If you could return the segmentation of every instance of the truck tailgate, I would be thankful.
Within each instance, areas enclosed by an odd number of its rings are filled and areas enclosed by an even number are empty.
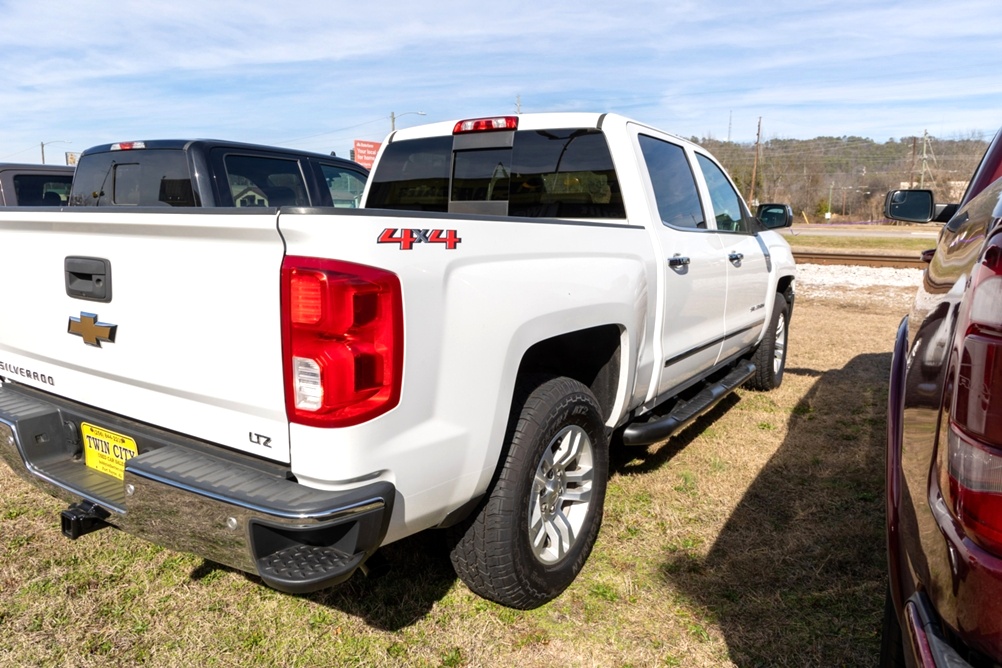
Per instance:
[[[219,210],[183,211],[120,210],[0,212],[0,278],[5,286],[0,332],[0,376],[140,421],[281,462],[289,462],[288,428],[284,404],[280,311],[280,271],[284,250],[273,209],[252,213]],[[80,292],[100,293],[99,281],[111,296],[103,301],[83,298]],[[97,260],[111,268],[102,279]]]

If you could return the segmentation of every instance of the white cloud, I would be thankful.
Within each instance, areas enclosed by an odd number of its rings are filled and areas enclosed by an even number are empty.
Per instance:
[[[99,143],[134,138],[209,136],[295,145],[316,150],[346,152],[352,138],[379,139],[389,130],[389,112],[426,111],[426,117],[402,116],[400,125],[514,110],[517,95],[524,111],[567,109],[614,110],[681,134],[753,139],[757,117],[782,136],[859,135],[882,139],[931,130],[942,134],[995,129],[1002,83],[994,53],[1002,19],[988,0],[888,2],[865,0],[779,1],[745,10],[723,0],[598,2],[593,0],[485,4],[451,0],[418,6],[401,0],[353,4],[310,1],[279,6],[257,0],[214,2],[180,0],[164,3],[51,0],[33,5],[0,0],[0,57],[7,81],[0,102],[0,159],[29,159],[40,141],[71,138],[73,151]]]

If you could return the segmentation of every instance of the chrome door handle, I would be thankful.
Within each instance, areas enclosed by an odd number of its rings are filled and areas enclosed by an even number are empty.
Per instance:
[[[669,267],[673,268],[684,267],[690,265],[690,258],[684,256],[676,255],[668,260]]]
[[[742,253],[733,252],[729,254],[729,260],[733,263],[738,263],[742,261],[744,257]]]

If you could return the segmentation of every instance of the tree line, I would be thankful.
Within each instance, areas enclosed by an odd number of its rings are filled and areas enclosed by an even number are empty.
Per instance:
[[[758,143],[740,143],[693,137],[692,141],[705,147],[723,164],[753,209],[756,202],[775,202],[790,203],[799,221],[822,222],[830,217],[834,221],[883,221],[883,203],[887,191],[900,188],[922,187],[934,190],[936,202],[955,202],[959,200],[974,170],[981,160],[990,140],[977,132],[965,137],[939,139],[928,135],[889,140],[883,143],[857,136],[821,137],[807,140],[771,139]]]

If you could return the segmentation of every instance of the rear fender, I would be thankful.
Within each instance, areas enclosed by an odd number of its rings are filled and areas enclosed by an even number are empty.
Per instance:
[[[903,426],[904,392],[907,369],[908,329],[908,318],[905,317],[899,326],[895,340],[892,359],[889,383],[887,421],[887,439],[885,461],[885,492],[887,553],[890,590],[894,601],[895,610],[901,610],[903,605],[900,568],[902,563],[899,535],[901,489],[901,455]]]

